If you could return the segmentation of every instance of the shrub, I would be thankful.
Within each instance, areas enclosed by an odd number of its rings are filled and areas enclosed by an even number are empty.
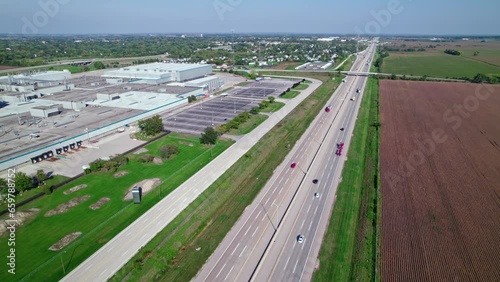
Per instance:
[[[148,163],[153,161],[154,160],[154,156],[152,155],[151,155],[148,154],[144,155],[138,158],[138,161],[141,163]]]
[[[176,154],[179,153],[180,149],[179,148],[176,144],[172,143],[169,144],[161,147],[160,150],[160,154],[163,159],[167,159]]]

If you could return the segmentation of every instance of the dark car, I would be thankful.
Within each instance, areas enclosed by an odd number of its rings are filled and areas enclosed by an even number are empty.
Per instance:
[[[340,131],[344,131],[344,130],[343,126],[341,129],[340,127]]]
[[[319,183],[318,182],[318,179],[313,179],[312,183],[313,182],[315,184]]]

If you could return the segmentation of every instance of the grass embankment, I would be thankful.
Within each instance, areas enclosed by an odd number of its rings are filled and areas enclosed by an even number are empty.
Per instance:
[[[379,177],[379,158],[378,154],[379,134],[378,91],[378,80],[370,78],[363,99],[356,124],[346,163],[343,172],[342,179],[337,192],[337,197],[326,235],[322,244],[319,257],[320,261],[319,269],[314,273],[313,281],[370,281],[379,280],[379,274],[376,275],[375,266],[378,262],[377,255],[378,241],[377,232],[380,224],[379,215],[381,211],[379,197],[380,184]]]
[[[285,106],[285,104],[280,102],[272,102],[274,103],[270,103],[269,106],[259,111],[265,113],[270,113],[278,111],[280,109]]]
[[[347,71],[351,70],[352,67],[357,58],[357,55],[352,54],[349,58],[339,69],[340,70],[347,70]]]
[[[228,133],[229,135],[233,135],[237,136],[240,135],[244,135],[250,132],[258,126],[268,118],[268,116],[259,114],[255,115],[251,115],[249,119],[245,122],[239,125],[238,129],[230,129]]]
[[[474,57],[456,56],[446,54],[442,50],[418,52],[407,53],[401,52],[390,52],[388,57],[384,58],[381,72],[386,73],[426,76],[446,78],[461,78],[465,77],[472,78],[479,73],[485,74],[491,76],[500,76],[500,67],[498,66],[475,60]]]
[[[309,85],[305,83],[302,83],[297,86],[292,89],[294,90],[304,90],[308,88],[309,86]]]
[[[195,201],[149,243],[129,262],[110,281],[137,280],[188,281],[193,278],[241,215],[246,207],[250,204],[273,173],[274,169],[280,164],[288,153],[290,149],[283,144],[294,144],[309,126],[316,115],[321,111],[339,83],[340,78],[333,82],[327,74],[310,74],[325,83],[267,134],[243,157],[228,170]]]
[[[146,146],[148,152],[140,154],[129,154],[130,162],[122,166],[118,171],[128,171],[128,175],[118,178],[113,177],[113,173],[97,173],[84,176],[60,188],[50,195],[43,197],[23,206],[22,210],[33,208],[41,209],[35,218],[16,230],[16,275],[13,276],[5,271],[0,272],[0,281],[18,281],[26,277],[25,281],[39,281],[42,276],[44,281],[56,281],[64,276],[61,260],[65,265],[66,274],[87,258],[127,226],[212,160],[211,153],[214,157],[220,154],[234,142],[227,140],[219,140],[216,147],[211,148],[200,144],[199,137],[176,134],[171,134]],[[159,178],[163,183],[144,197],[140,205],[135,205],[128,201],[122,200],[126,192],[137,182],[153,178]],[[181,149],[177,155],[161,164],[145,163],[139,163],[136,159],[145,154],[160,156],[160,147],[170,143],[174,143]],[[44,217],[45,213],[70,200],[85,195],[90,195],[91,198],[66,212],[49,217]],[[68,234],[78,231],[83,232],[81,236],[61,251],[55,252],[47,249],[52,245]],[[93,204],[103,197],[109,197],[110,201],[97,210],[90,210],[89,205]],[[3,235],[0,239],[0,253],[4,254],[8,253],[7,235]],[[67,195],[62,192],[80,184],[87,184],[88,187]],[[32,274],[28,279],[27,274]]]
[[[278,98],[288,99],[292,99],[299,95],[302,92],[294,90],[291,90],[287,92]]]

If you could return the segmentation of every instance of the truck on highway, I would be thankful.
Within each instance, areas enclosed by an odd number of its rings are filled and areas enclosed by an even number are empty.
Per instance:
[[[327,113],[331,111],[332,107],[332,105],[330,104],[325,108],[325,112],[327,112]]]

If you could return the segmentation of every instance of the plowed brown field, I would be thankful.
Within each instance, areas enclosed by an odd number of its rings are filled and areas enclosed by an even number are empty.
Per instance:
[[[500,87],[473,84],[396,81],[384,80],[380,82],[382,135],[381,141],[382,213],[382,281],[500,281]]]

